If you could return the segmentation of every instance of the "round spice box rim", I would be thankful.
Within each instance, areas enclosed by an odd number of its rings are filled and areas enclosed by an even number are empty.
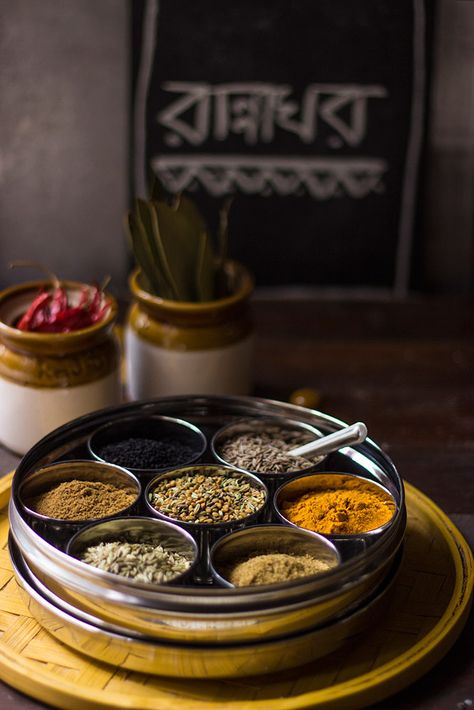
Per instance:
[[[149,589],[165,585],[173,585],[179,582],[193,571],[198,562],[199,556],[199,552],[197,544],[193,537],[185,529],[174,523],[144,515],[126,516],[115,516],[115,520],[119,521],[123,520],[132,523],[146,521],[146,524],[151,523],[160,523],[165,526],[171,528],[180,535],[185,538],[193,552],[193,560],[186,570],[167,582],[154,583],[138,582],[133,579],[95,567],[72,554],[71,549],[77,539],[90,530],[109,521],[106,520],[97,520],[89,523],[74,534],[67,543],[65,553],[93,574],[104,580],[110,581],[116,585],[119,583],[133,588],[149,590]]]
[[[312,473],[314,469],[326,459],[328,455],[327,453],[317,457],[314,461],[308,458],[308,466],[303,469],[299,468],[284,472],[269,472],[255,471],[252,469],[246,469],[232,463],[222,457],[216,445],[216,441],[225,435],[226,431],[237,425],[249,422],[249,433],[251,433],[250,423],[253,419],[257,422],[280,425],[282,429],[288,428],[303,429],[316,434],[315,438],[321,438],[326,435],[311,423],[276,415],[271,416],[263,415],[257,416],[251,418],[247,416],[226,424],[215,432],[211,439],[210,445],[213,456],[224,465],[232,468],[243,473],[250,473],[259,476],[268,476],[269,478],[274,475],[279,476],[291,477],[300,473],[307,474]]]
[[[376,536],[386,531],[393,523],[399,510],[399,506],[395,498],[389,490],[381,483],[356,474],[343,472],[327,471],[316,472],[318,471],[297,476],[285,482],[278,487],[273,496],[273,507],[278,517],[284,524],[303,530],[308,530],[328,538],[336,540],[362,538]],[[394,507],[393,513],[390,519],[381,526],[367,530],[355,533],[324,533],[311,530],[300,526],[286,518],[281,511],[278,500],[284,488],[295,482],[312,476],[324,476],[347,477],[363,481],[382,490],[393,503]],[[306,492],[312,491],[309,486]]]
[[[253,518],[262,512],[269,499],[269,492],[267,487],[257,476],[250,472],[240,471],[229,466],[225,466],[221,464],[204,464],[204,463],[166,471],[158,475],[151,480],[146,487],[145,492],[145,502],[149,510],[157,517],[165,521],[169,521],[182,526],[188,526],[194,529],[205,528],[205,529],[218,528],[230,526],[236,523],[244,523]],[[198,523],[170,517],[154,508],[149,498],[152,492],[154,487],[160,479],[177,478],[184,476],[188,470],[201,469],[215,469],[215,473],[223,472],[228,474],[229,477],[243,476],[248,478],[256,484],[255,488],[262,490],[264,494],[264,499],[262,504],[256,511],[242,518],[234,518],[225,522],[215,523]],[[213,475],[200,472],[195,475]]]
[[[248,526],[243,529],[234,530],[225,534],[213,543],[209,553],[210,569],[213,576],[219,583],[228,588],[233,589],[243,589],[233,584],[226,578],[218,572],[214,564],[214,559],[216,551],[220,547],[231,537],[243,536],[266,529],[275,529],[275,535],[280,530],[293,531],[298,534],[301,534],[318,541],[331,550],[335,556],[336,560],[335,564],[326,571],[313,575],[309,575],[303,579],[323,576],[328,573],[332,573],[335,568],[339,567],[342,561],[341,555],[336,545],[327,537],[320,533],[308,529],[295,526],[289,526],[282,523],[265,523],[256,525]],[[266,584],[252,585],[263,591],[268,588],[276,589],[285,588],[290,584],[294,584],[295,579],[285,581]]]
[[[100,426],[90,434],[87,440],[87,447],[90,454],[94,460],[105,464],[118,466],[137,474],[153,471],[164,471],[170,469],[170,465],[156,468],[154,467],[146,467],[120,466],[100,457],[93,447],[92,440],[98,435],[110,428],[112,430],[127,423],[133,424],[134,422],[145,421],[163,421],[177,425],[183,429],[186,429],[199,437],[201,446],[192,457],[188,459],[180,465],[186,466],[191,464],[199,459],[204,453],[207,447],[207,438],[202,430],[193,423],[183,419],[166,415],[142,415],[126,416],[118,421],[108,422]],[[149,437],[159,442],[159,438]]]
[[[100,461],[85,459],[67,459],[69,460],[59,461],[40,467],[22,481],[18,490],[18,500],[25,511],[30,515],[38,520],[48,523],[60,524],[66,526],[73,526],[91,524],[96,524],[118,516],[121,516],[138,503],[142,493],[142,487],[138,478],[129,470],[114,464]],[[132,503],[114,513],[98,518],[68,519],[51,517],[35,511],[26,504],[23,495],[23,490],[30,481],[32,477],[45,471],[49,471],[64,466],[77,466],[77,464],[83,464],[93,468],[98,466],[97,473],[101,469],[110,469],[121,474],[131,482],[136,489],[137,493]],[[100,480],[100,473],[92,474],[90,478],[80,479],[76,479],[73,474],[52,484],[51,488],[61,483],[76,480],[83,480],[86,482],[104,482]]]

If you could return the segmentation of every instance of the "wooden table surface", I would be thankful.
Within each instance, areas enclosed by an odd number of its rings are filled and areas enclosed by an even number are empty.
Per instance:
[[[364,421],[371,435],[393,459],[403,477],[431,497],[451,518],[473,547],[474,535],[474,308],[472,303],[422,298],[399,302],[352,302],[279,300],[255,301],[257,348],[255,369],[256,395],[287,401],[293,391],[302,387],[312,387],[322,395],[320,409],[347,422]],[[397,695],[372,707],[378,710],[416,709],[421,710],[469,710],[474,704],[473,617],[472,613],[464,632],[451,651],[431,672]],[[0,706],[25,710],[45,707],[0,683]],[[0,447],[0,472],[4,474],[16,466],[18,458]]]

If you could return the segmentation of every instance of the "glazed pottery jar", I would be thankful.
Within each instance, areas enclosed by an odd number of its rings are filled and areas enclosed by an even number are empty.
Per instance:
[[[0,295],[0,441],[16,453],[23,454],[39,439],[57,427],[76,417],[100,408],[120,403],[121,396],[120,379],[120,356],[118,344],[112,330],[117,314],[117,304],[111,296],[106,297],[111,306],[100,321],[86,328],[66,333],[43,333],[23,331],[13,326],[27,309],[41,288],[48,288],[50,284],[43,282],[29,282],[3,290]],[[67,281],[60,284],[67,290],[69,301],[73,304],[77,302],[82,284]]]
[[[250,393],[252,382],[252,328],[249,312],[248,301],[254,286],[253,279],[245,268],[236,262],[228,261],[225,266],[229,295],[223,298],[199,303],[167,300],[151,295],[140,286],[140,271],[133,272],[129,283],[134,302],[129,311],[125,337],[127,378],[130,398],[137,399],[182,394],[236,394],[241,395]]]

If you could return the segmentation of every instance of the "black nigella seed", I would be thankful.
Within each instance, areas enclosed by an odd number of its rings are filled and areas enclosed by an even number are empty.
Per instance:
[[[198,452],[196,448],[186,443],[170,437],[164,437],[160,440],[138,437],[132,437],[116,442],[110,443],[102,447],[98,452],[99,457],[107,462],[129,468],[140,468],[159,469],[181,464],[194,458]]]

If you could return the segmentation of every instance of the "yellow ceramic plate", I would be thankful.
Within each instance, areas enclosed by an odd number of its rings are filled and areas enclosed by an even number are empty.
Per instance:
[[[359,708],[395,693],[429,670],[449,649],[459,634],[467,618],[473,589],[473,559],[467,544],[449,519],[428,498],[407,484],[408,527],[404,558],[390,606],[379,627],[344,649],[312,663],[277,675],[218,681],[171,679],[128,672],[95,662],[71,650],[49,635],[32,617],[23,601],[13,575],[6,546],[8,533],[7,506],[11,477],[0,480],[0,668],[0,677],[6,682],[37,699],[68,710],[91,708],[127,708],[139,710],[219,710],[225,705],[226,710],[300,710],[312,708]]]

